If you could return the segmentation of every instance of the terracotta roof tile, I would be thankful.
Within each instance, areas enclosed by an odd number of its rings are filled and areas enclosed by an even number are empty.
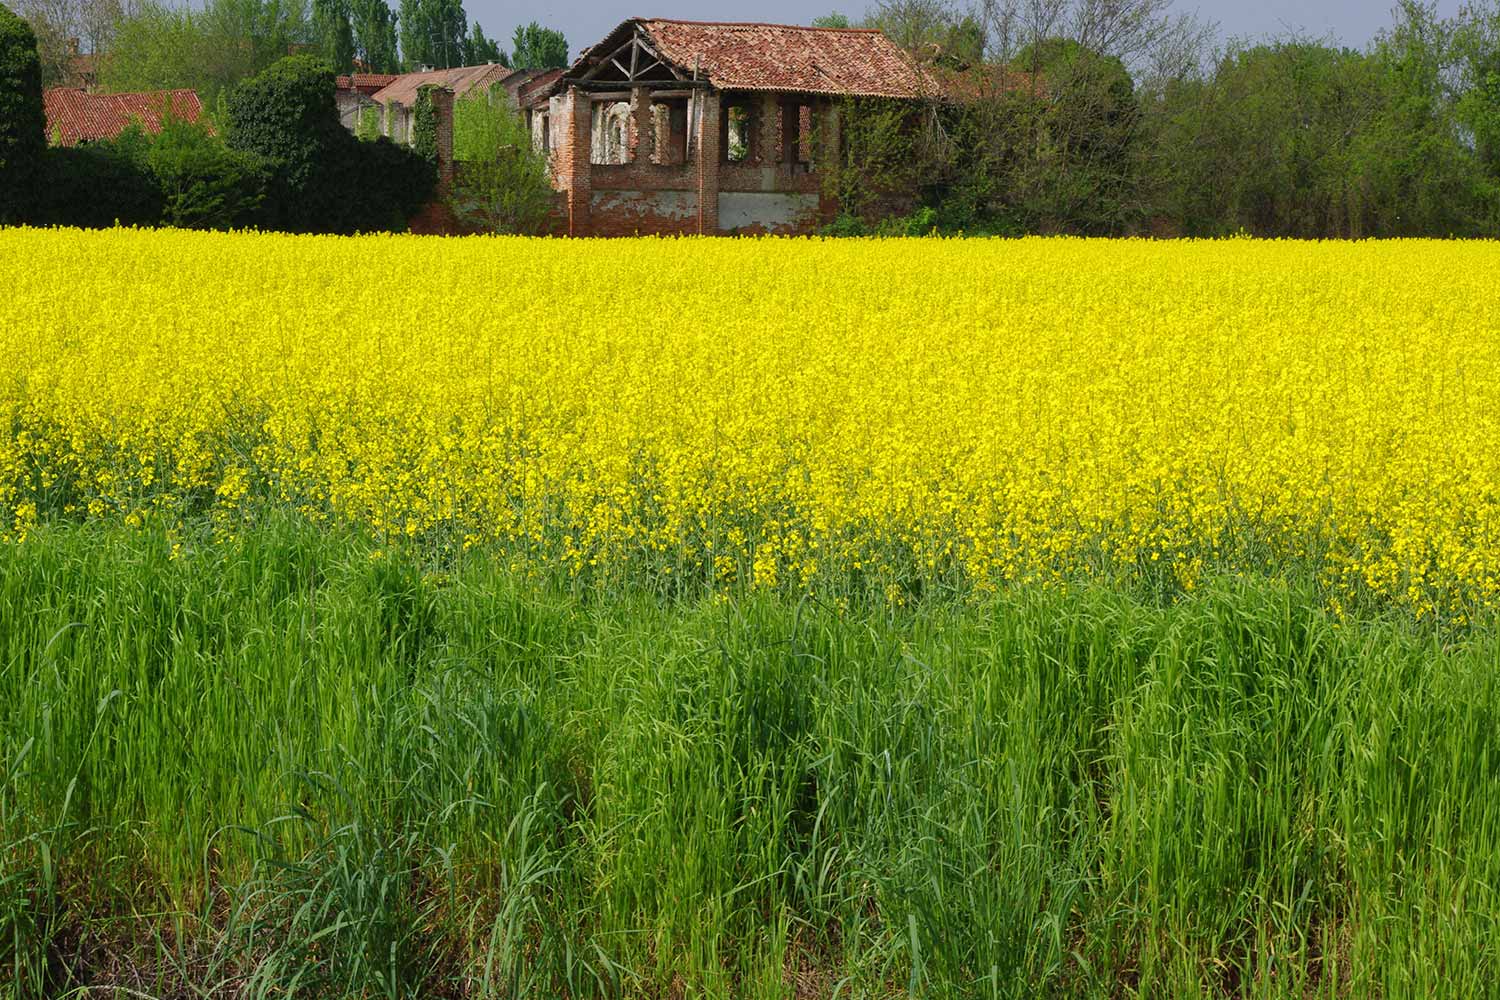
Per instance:
[[[487,87],[510,74],[512,70],[500,64],[487,64],[478,66],[462,67],[401,75],[371,96],[378,103],[384,104],[398,100],[404,107],[415,104],[418,89],[423,86],[434,85],[452,89],[457,97],[461,97],[475,87]]]
[[[539,97],[545,96],[566,71],[560,68],[540,72],[531,79],[522,84],[517,91],[517,102],[521,107],[526,107]]]
[[[377,74],[357,72],[351,75],[341,75],[336,78],[336,88],[343,90],[356,90],[367,95],[372,95],[387,86],[399,79],[399,74]]]
[[[134,119],[138,119],[146,130],[154,133],[160,131],[164,112],[170,103],[171,112],[175,117],[195,123],[202,115],[202,104],[196,93],[190,90],[179,90],[137,93],[91,94],[76,89],[52,88],[43,92],[49,142],[55,137],[65,146],[115,137]]]
[[[766,90],[834,95],[913,98],[936,95],[937,86],[927,73],[878,30],[824,28],[756,23],[699,22],[658,19],[631,19],[615,30],[605,41],[582,54],[568,75],[572,76],[608,55],[611,47],[627,38],[632,25],[639,25],[662,56],[682,69],[691,70],[695,65],[714,87],[723,90]]]

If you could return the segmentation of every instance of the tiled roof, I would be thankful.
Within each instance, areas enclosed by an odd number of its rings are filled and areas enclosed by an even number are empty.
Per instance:
[[[486,64],[477,66],[462,67],[418,73],[403,74],[372,95],[375,101],[382,104],[398,100],[404,107],[415,104],[418,89],[423,86],[434,85],[452,89],[457,97],[461,97],[475,87],[487,87],[503,78],[513,71],[500,64]]]
[[[202,113],[202,104],[196,93],[190,90],[179,90],[137,93],[91,94],[76,89],[52,88],[43,92],[49,142],[56,136],[64,146],[115,137],[134,119],[138,119],[148,132],[160,132],[163,112],[169,107],[175,117],[191,122],[197,121]]]
[[[634,19],[623,24],[604,41],[584,53],[568,75],[573,76],[595,61],[605,58],[638,24],[661,55],[684,71],[697,67],[701,76],[720,90],[764,90],[853,96],[910,97],[932,96],[937,90],[932,78],[879,30],[822,28],[754,23],[695,22],[658,19]]]
[[[546,95],[553,86],[565,73],[564,69],[559,68],[541,72],[521,85],[517,90],[516,95],[517,103],[522,107],[530,107],[533,101]]]
[[[367,95],[372,95],[387,86],[399,79],[399,74],[377,74],[357,72],[351,75],[339,75],[336,80],[336,88],[343,90],[356,90]]]

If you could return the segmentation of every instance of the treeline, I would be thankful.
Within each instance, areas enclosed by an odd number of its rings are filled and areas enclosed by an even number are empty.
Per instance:
[[[1214,236],[1238,232],[1287,237],[1500,236],[1500,0],[1476,0],[1452,18],[1439,17],[1434,4],[1401,0],[1388,27],[1362,51],[1299,37],[1212,47],[1213,29],[1172,12],[1168,0],[998,0],[980,11],[955,9],[935,0],[902,0],[880,6],[870,19],[911,49],[944,83],[948,96],[919,111],[890,102],[849,102],[843,114],[846,149],[829,181],[847,210],[836,231],[1137,234]],[[915,202],[890,198],[895,191],[920,191]]]
[[[218,124],[167,119],[157,135],[133,123],[114,139],[73,147],[49,147],[45,141],[40,62],[30,25],[0,5],[0,224],[67,225],[99,228],[115,224],[210,229],[253,227],[291,232],[347,233],[405,229],[408,221],[434,193],[437,179],[434,156],[380,138],[364,142],[341,126],[334,100],[334,72],[324,61],[307,55],[285,57],[235,88],[223,101],[225,110]]]
[[[520,68],[547,68],[566,65],[569,46],[561,33],[533,22],[515,27],[509,47],[488,36],[478,21],[469,21],[461,0],[400,0],[395,10],[384,0],[207,0],[201,6],[169,0],[134,0],[127,9],[120,0],[19,0],[17,10],[37,32],[44,86],[67,81],[75,47],[97,58],[98,85],[106,91],[134,91],[183,88],[196,90],[209,109],[216,109],[219,96],[288,54],[314,54],[327,61],[338,73],[361,71],[389,73],[495,62]]]

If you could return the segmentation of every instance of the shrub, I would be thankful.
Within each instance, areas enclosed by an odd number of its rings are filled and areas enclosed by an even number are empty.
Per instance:
[[[87,228],[105,228],[117,224],[128,226],[155,226],[161,221],[163,210],[162,193],[151,173],[128,152],[112,142],[73,147],[52,147],[44,150],[43,165],[47,183],[40,191],[29,221],[42,225],[63,225]]]
[[[544,156],[535,150],[524,122],[503,102],[477,97],[455,102],[454,134],[456,168],[450,204],[458,220],[472,229],[501,233],[535,234],[544,228],[553,199]]]
[[[204,125],[177,120],[164,123],[161,133],[148,141],[142,161],[161,192],[163,207],[160,221],[172,227],[199,229],[229,229],[257,224],[271,175],[270,162],[259,156],[229,148]]]
[[[45,116],[42,99],[40,63],[34,33],[29,24],[0,4],[0,224],[23,221],[29,211],[45,149]]]
[[[334,100],[335,75],[329,65],[306,55],[285,58],[238,87],[228,102],[228,144],[232,149],[266,158],[272,167],[263,217],[268,226],[289,231],[343,233],[404,228],[405,220],[430,198],[437,179],[431,162],[385,139],[362,143],[340,124]]]

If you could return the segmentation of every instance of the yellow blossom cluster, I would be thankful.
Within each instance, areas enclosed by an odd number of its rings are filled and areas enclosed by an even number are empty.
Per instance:
[[[798,588],[855,584],[893,593],[1105,575],[1191,588],[1213,572],[1313,573],[1336,603],[1372,596],[1430,614],[1500,606],[1500,244],[1405,241],[1377,243],[911,240],[553,240],[0,230],[0,533],[14,540],[49,518],[211,524],[222,534],[276,506],[314,519],[489,550],[526,570]]]

